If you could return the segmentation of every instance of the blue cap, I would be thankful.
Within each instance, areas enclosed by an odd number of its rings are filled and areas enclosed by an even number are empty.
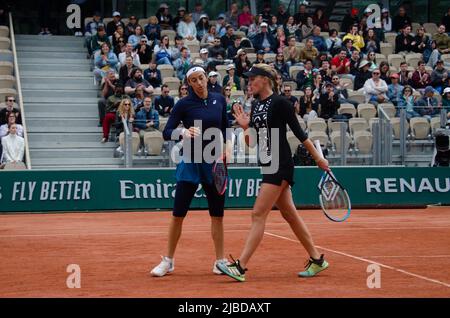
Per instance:
[[[434,90],[432,86],[427,86],[425,89],[425,94],[432,93],[434,93]]]
[[[263,54],[261,55],[265,54],[265,51],[263,50],[259,50],[258,49],[257,54]]]

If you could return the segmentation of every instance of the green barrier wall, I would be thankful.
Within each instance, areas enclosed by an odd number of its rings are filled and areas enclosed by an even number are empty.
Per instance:
[[[30,212],[61,211],[125,210],[132,209],[171,209],[173,202],[175,181],[174,176],[174,169],[123,169],[119,170],[48,171],[1,171],[0,176],[0,212],[28,211]],[[353,206],[400,205],[450,204],[450,169],[446,168],[358,167],[347,167],[333,169],[336,176],[348,190]],[[253,204],[261,181],[260,170],[256,168],[231,168],[230,173],[231,179],[227,192],[226,206],[230,208],[250,208]],[[295,203],[299,206],[318,205],[317,185],[322,171],[314,167],[298,167],[295,172],[296,183],[293,188]],[[206,201],[202,199],[203,193],[200,188],[192,204],[192,208],[207,208]]]

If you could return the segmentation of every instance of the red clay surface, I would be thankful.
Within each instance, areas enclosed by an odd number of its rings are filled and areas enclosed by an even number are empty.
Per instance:
[[[269,217],[263,242],[248,265],[247,282],[239,283],[212,273],[214,254],[207,211],[190,212],[185,222],[184,230],[176,255],[175,272],[163,278],[149,277],[149,270],[158,263],[166,248],[167,227],[170,216],[168,212],[87,213],[0,215],[0,297],[193,297],[450,297],[450,208],[430,208],[422,210],[354,210],[349,220],[340,224],[329,222],[319,210],[299,211],[309,226],[317,245],[329,261],[330,268],[312,279],[297,278],[297,272],[302,270],[307,255],[277,211],[273,211]],[[227,211],[225,218],[225,234],[226,252],[238,257],[250,226],[250,211]],[[369,289],[366,284],[368,276],[367,266],[375,261],[381,266],[381,289]],[[66,285],[68,264],[78,264],[81,269],[81,289],[69,289]]]

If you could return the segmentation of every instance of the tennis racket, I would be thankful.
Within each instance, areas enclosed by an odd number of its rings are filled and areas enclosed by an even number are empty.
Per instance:
[[[349,218],[351,211],[351,202],[348,194],[345,188],[337,180],[333,173],[325,171],[322,175],[318,185],[319,193],[319,199],[321,207],[326,217],[330,220],[336,222],[342,222]],[[314,145],[323,159],[323,155],[320,143],[317,139]]]
[[[228,173],[227,169],[226,160],[221,159],[217,159],[213,166],[212,172],[214,180],[214,183],[218,193],[222,195],[225,193],[228,181]]]

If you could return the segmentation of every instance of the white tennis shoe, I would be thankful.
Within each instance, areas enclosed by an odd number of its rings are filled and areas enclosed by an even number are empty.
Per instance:
[[[174,260],[164,256],[162,256],[162,260],[159,265],[152,269],[151,274],[151,275],[159,277],[165,276],[165,275],[174,271]]]
[[[222,275],[223,274],[217,267],[218,263],[219,264],[229,265],[230,263],[227,258],[223,258],[225,259],[220,259],[215,261],[213,268],[213,273],[218,275]]]

